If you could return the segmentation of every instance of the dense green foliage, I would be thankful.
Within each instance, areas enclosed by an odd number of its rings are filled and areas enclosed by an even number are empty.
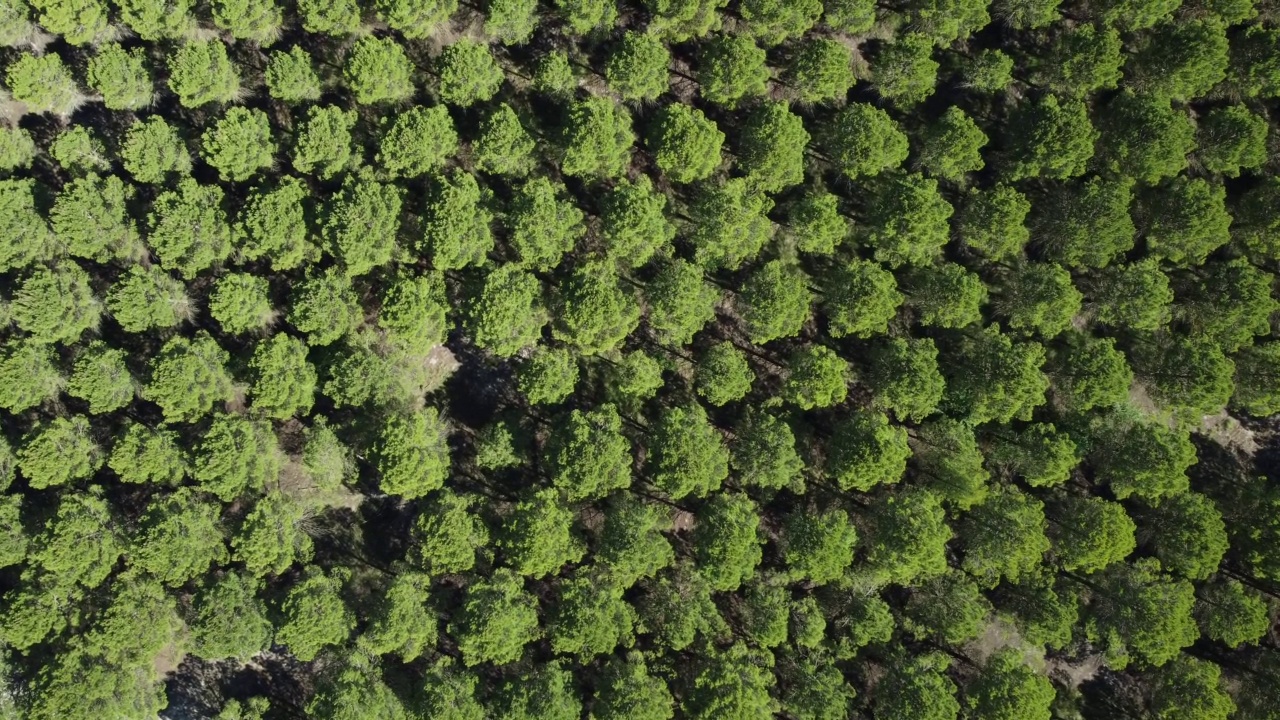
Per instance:
[[[1279,716],[1280,499],[1275,416],[1280,414],[1280,180],[1276,163],[1280,90],[1280,11],[1253,0],[488,0],[0,0],[0,604],[0,719],[721,720],[1273,720]]]

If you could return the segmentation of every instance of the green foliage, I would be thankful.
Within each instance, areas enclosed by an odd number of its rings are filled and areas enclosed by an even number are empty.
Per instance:
[[[796,336],[809,318],[812,295],[808,286],[809,278],[796,266],[781,260],[771,260],[748,276],[737,299],[748,337],[756,344],[763,344],[775,339]]]
[[[215,0],[212,9],[213,20],[216,26],[228,32],[238,40],[246,40],[265,47],[273,43],[281,33],[283,22],[283,13],[273,0]]]
[[[249,364],[252,379],[250,389],[253,408],[266,416],[282,420],[300,414],[305,414],[311,409],[317,382],[316,370],[307,360],[307,346],[300,340],[281,333],[259,343],[255,349]]]
[[[101,263],[107,262],[114,258],[124,258],[137,255],[140,245],[136,228],[128,213],[127,204],[133,197],[133,193],[118,176],[109,176],[104,179],[96,174],[89,174],[66,185],[58,196],[50,213],[51,226],[60,243],[64,245],[68,254]]]
[[[1159,718],[1195,717],[1208,720],[1225,719],[1235,714],[1236,705],[1221,679],[1221,669],[1217,664],[1185,655],[1180,655],[1169,664],[1156,673],[1151,702],[1153,716]]]
[[[156,92],[151,84],[151,72],[147,67],[146,58],[141,49],[126,50],[114,43],[107,45],[102,45],[88,62],[87,82],[102,98],[102,103],[112,110],[139,110],[151,104]]]
[[[978,423],[991,421],[1008,422],[1014,418],[1029,420],[1033,410],[1044,402],[1049,383],[1041,369],[1046,357],[1043,346],[1036,342],[1013,342],[1009,336],[1001,333],[998,326],[990,326],[984,330],[972,333],[961,340],[951,361],[943,364],[947,387],[943,404],[944,409],[955,410],[966,415],[970,422]]]
[[[563,51],[555,51],[547,54],[538,62],[533,79],[534,88],[540,92],[550,95],[559,97],[569,95],[579,84],[576,72],[570,62],[568,55]]]
[[[818,255],[832,255],[848,234],[849,222],[840,212],[838,195],[822,191],[811,191],[802,196],[800,200],[791,206],[788,216],[789,233],[795,240],[797,249],[803,252]]]
[[[507,103],[501,103],[480,123],[480,133],[473,143],[472,148],[478,169],[494,174],[519,176],[526,174],[532,167],[536,144],[533,138],[523,126],[516,112]]]
[[[1162,405],[1188,418],[1199,417],[1213,412],[1227,403],[1233,391],[1232,379],[1235,369],[1231,359],[1226,356],[1221,346],[1208,336],[1202,334],[1194,338],[1176,336],[1164,337],[1138,347],[1133,354],[1133,364],[1137,375],[1149,381],[1152,395]],[[1246,327],[1241,334],[1246,336],[1252,330]]]
[[[1088,496],[1069,496],[1051,506],[1048,515],[1054,521],[1049,527],[1053,549],[1058,565],[1068,572],[1090,574],[1102,570],[1123,560],[1133,552],[1136,546],[1135,533],[1136,527],[1122,505],[1098,497]]]
[[[437,60],[441,99],[448,103],[464,107],[492,98],[497,92],[504,78],[503,72],[486,45],[464,39],[447,46]]]
[[[845,267],[834,271],[825,282],[821,305],[827,317],[831,336],[837,338],[848,336],[864,338],[885,333],[889,323],[895,316],[904,298],[898,290],[894,276],[876,263],[855,258]]]
[[[37,270],[18,285],[8,308],[8,312],[14,324],[37,342],[70,344],[76,342],[84,332],[97,327],[102,309],[101,301],[95,296],[90,285],[90,276],[77,264],[69,261],[52,270],[44,269]]]
[[[869,358],[870,366],[861,379],[874,393],[874,404],[893,413],[900,420],[919,422],[935,412],[944,395],[944,380],[938,365],[938,351],[933,339],[905,339],[893,337],[884,341],[872,349]]]
[[[1046,532],[1047,525],[1043,505],[1040,501],[1013,487],[996,489],[980,504],[965,516],[959,528],[959,535],[965,546],[963,568],[984,588],[992,588],[1004,581],[1015,583],[1034,575],[1042,565],[1044,555],[1051,548]]]
[[[188,463],[184,452],[179,445],[176,433],[166,430],[154,430],[135,422],[130,422],[122,434],[115,439],[107,465],[124,482],[137,484],[150,483],[165,485],[177,485],[187,473]]]
[[[767,46],[777,45],[789,39],[801,36],[816,24],[823,8],[820,0],[804,0],[800,2],[781,2],[777,0],[746,0],[741,7],[742,18],[746,21],[748,31]]]
[[[507,224],[511,232],[509,242],[516,251],[522,263],[544,270],[554,268],[585,232],[583,225],[584,215],[575,205],[562,197],[563,187],[541,176],[528,181],[518,188],[508,210]]]
[[[1246,347],[1233,356],[1236,370],[1232,405],[1251,415],[1262,416],[1272,414],[1280,408],[1280,344],[1273,342],[1265,342]]]
[[[766,214],[774,205],[769,197],[752,186],[747,178],[733,178],[720,183],[704,185],[696,195],[689,210],[692,226],[688,235],[695,248],[695,258],[702,266],[712,269],[736,270],[745,262],[757,256],[773,234],[773,226]]]
[[[368,630],[362,637],[372,652],[381,655],[394,653],[406,662],[411,662],[435,646],[438,632],[436,615],[423,600],[431,586],[430,576],[422,573],[406,572],[398,575],[392,580]]]
[[[998,49],[982,49],[971,56],[962,69],[961,75],[963,86],[980,93],[1001,93],[1012,83],[1014,64],[1013,58]]]
[[[1165,571],[1193,580],[1205,580],[1215,573],[1228,547],[1227,531],[1221,514],[1212,500],[1198,493],[1187,492],[1162,499],[1144,524],[1144,530],[1152,531],[1154,539],[1154,553]]]
[[[25,411],[55,397],[63,386],[64,381],[60,371],[55,364],[56,356],[51,346],[29,340],[5,343],[0,360],[0,406],[14,413]]]
[[[654,156],[656,165],[675,182],[687,183],[710,177],[720,163],[720,152],[725,137],[713,121],[707,118],[701,111],[682,104],[675,104],[664,107],[649,128],[646,142]]]
[[[127,405],[132,401],[136,390],[135,383],[126,365],[127,354],[122,350],[111,348],[101,341],[96,341],[89,344],[81,355],[77,358],[67,385],[67,393],[88,403],[90,414],[110,413]]]
[[[487,4],[487,16],[483,31],[504,45],[520,45],[526,43],[534,31],[537,21],[537,3],[526,0],[491,0]]]
[[[701,94],[707,101],[733,109],[744,99],[765,94],[770,74],[766,62],[766,54],[750,36],[716,34],[700,45],[698,80]]]
[[[359,322],[361,314],[360,307],[349,278],[335,267],[319,274],[309,277],[298,283],[291,295],[290,309],[287,315],[288,321],[298,330],[308,335],[307,340],[309,345],[316,346],[328,345],[344,335]]]
[[[667,685],[662,679],[651,674],[642,653],[632,652],[623,657],[614,656],[608,659],[604,665],[602,679],[595,696],[590,717],[594,720],[625,717],[634,720],[670,720],[673,716],[673,700]]]
[[[766,101],[753,108],[746,118],[737,141],[738,155],[737,159],[738,167],[746,173],[751,184],[767,192],[775,192],[804,181],[805,150],[810,138],[801,117],[791,112],[786,103]]]
[[[275,317],[270,305],[267,279],[245,273],[229,273],[219,278],[209,296],[209,310],[212,317],[217,320],[223,331],[229,334],[240,334],[262,330]]]
[[[1124,62],[1120,32],[1113,27],[1082,24],[1060,34],[1055,38],[1049,53],[1048,61],[1043,64],[1037,74],[1049,88],[1065,96],[1078,97],[1102,90],[1114,89],[1122,78],[1121,67]]]
[[[1266,633],[1270,625],[1266,603],[1258,594],[1234,579],[1204,585],[1199,589],[1195,613],[1196,619],[1203,635],[1213,640],[1220,641],[1229,647],[1236,648],[1243,644],[1256,642]]]
[[[316,106],[309,109],[306,118],[301,121],[294,140],[292,163],[295,170],[305,174],[314,173],[325,179],[331,178],[353,164],[351,131],[357,120],[356,113],[333,106]]]
[[[915,173],[899,177],[888,183],[875,199],[870,214],[872,229],[868,241],[875,249],[875,259],[894,268],[904,265],[926,265],[939,255],[949,236],[948,220],[953,213],[953,206],[939,194],[937,180]]]
[[[99,138],[84,127],[74,127],[56,136],[49,148],[49,154],[64,169],[74,176],[80,176],[110,170],[111,166],[105,146]],[[24,137],[28,143],[31,138],[20,131],[17,136]],[[121,182],[118,177],[111,177],[117,183]],[[34,144],[31,144],[31,151],[34,152]],[[6,155],[13,150],[5,150]],[[16,133],[5,133],[12,136]]]
[[[901,661],[890,668],[875,702],[876,713],[885,717],[912,717],[921,720],[952,720],[959,715],[960,706],[955,698],[956,686],[944,673],[951,660],[939,654],[932,654]]]
[[[1099,145],[1100,159],[1111,172],[1153,184],[1164,178],[1172,177],[1187,167],[1187,156],[1195,147],[1195,127],[1185,111],[1174,107],[1164,98],[1125,92],[1115,97],[1105,108],[1101,124],[1103,132]]]
[[[392,37],[365,36],[356,42],[343,66],[343,76],[358,104],[369,105],[403,102],[411,98],[415,91],[412,81],[413,67],[402,46]]]
[[[1029,334],[1033,332],[1045,338],[1052,338],[1067,330],[1082,306],[1083,295],[1074,287],[1070,273],[1058,265],[1050,263],[1028,263],[1007,276],[994,303],[996,310],[1007,318],[1009,327]]]
[[[608,244],[609,252],[623,267],[638,267],[644,265],[658,252],[668,246],[676,233],[675,227],[664,215],[668,199],[656,191],[646,175],[634,182],[622,181],[601,198],[601,217],[603,237]]]
[[[913,32],[905,35],[882,48],[871,67],[872,79],[880,95],[888,101],[901,108],[909,108],[923,101],[933,94],[937,81],[939,63],[932,59],[934,41],[928,35]]]
[[[160,260],[160,265],[167,270],[175,271],[185,279],[192,279],[200,272],[225,260],[231,253],[232,231],[221,205],[224,198],[223,190],[217,185],[203,185],[188,177],[179,182],[177,190],[167,191],[156,198],[148,222],[150,232],[146,240]]]
[[[314,68],[310,54],[300,46],[295,46],[286,51],[274,51],[269,55],[264,77],[269,93],[273,98],[292,104],[318,100],[322,93],[321,81]],[[313,108],[312,114],[321,108]]]
[[[447,109],[443,106],[438,105],[430,108],[415,107],[399,115],[381,140],[378,162],[393,176],[414,177],[437,169],[458,150],[458,137]]]
[[[492,216],[486,207],[487,192],[482,190],[472,175],[464,172],[456,172],[450,175],[439,176],[433,180],[429,187],[428,203],[424,219],[424,234],[421,246],[424,252],[431,253],[433,267],[445,271],[484,263],[489,252],[493,250],[494,242],[490,227]]]
[[[1265,119],[1255,114],[1244,105],[1231,105],[1211,110],[1197,122],[1197,153],[1201,164],[1210,171],[1229,177],[1238,177],[1242,170],[1256,170],[1266,161],[1269,127]]]
[[[148,183],[162,183],[171,175],[184,176],[190,172],[192,166],[190,153],[176,129],[171,126],[160,116],[154,116],[144,121],[135,122],[127,132],[121,154],[124,166],[137,182]]]
[[[1158,24],[1147,37],[1147,42],[1124,64],[1129,84],[1137,90],[1156,96],[1183,102],[1205,95],[1226,78],[1229,60],[1228,41],[1225,24],[1216,18]]]
[[[555,427],[547,444],[546,463],[553,485],[563,490],[572,502],[604,496],[614,491],[628,487],[631,483],[631,444],[621,432],[622,421],[616,409],[610,404],[591,411],[572,410],[568,415],[567,420]]]
[[[570,350],[561,348],[548,348],[539,346],[518,369],[517,382],[521,392],[530,404],[557,404],[572,395],[579,376],[577,359]]]
[[[107,310],[126,332],[137,333],[159,327],[171,327],[178,324],[187,314],[190,308],[183,284],[155,266],[147,268],[133,265],[109,291],[106,298]]]
[[[653,427],[646,469],[653,483],[674,500],[690,495],[702,497],[718,489],[728,474],[729,453],[718,430],[710,423],[705,411],[699,404],[670,407],[664,410]]]
[[[428,408],[405,415],[392,415],[385,420],[380,429],[373,455],[380,477],[378,486],[386,493],[409,499],[420,497],[442,486],[448,474],[450,461],[447,443],[447,427],[435,408]]]
[[[471,339],[479,346],[501,357],[511,357],[527,346],[536,344],[549,317],[541,298],[542,288],[536,277],[514,265],[502,265],[488,274],[478,296],[473,297],[468,307],[466,323]]]
[[[818,514],[801,509],[792,512],[785,518],[782,552],[783,558],[793,576],[819,585],[831,582],[841,577],[852,560],[854,547],[857,541],[857,532],[844,511],[837,509]]]
[[[961,510],[967,511],[975,504],[984,502],[988,492],[988,473],[983,466],[984,459],[973,428],[968,424],[945,417],[928,422],[920,427],[916,435],[917,442],[913,459],[928,486],[941,498]]]
[[[851,179],[874,175],[898,167],[908,156],[908,139],[893,119],[884,110],[865,103],[851,103],[836,115],[824,136],[824,147],[831,160]]]
[[[247,198],[235,230],[238,256],[245,260],[269,259],[274,270],[289,270],[317,258],[318,252],[308,239],[308,231],[304,210],[304,202],[307,198],[307,188],[298,178],[284,177],[277,185],[258,188]]]
[[[928,490],[913,489],[895,495],[889,494],[881,495],[872,505],[868,517],[873,521],[864,546],[868,548],[866,559],[873,579],[879,583],[893,583],[907,585],[943,574],[947,568],[945,544],[952,538],[952,531],[945,521],[945,514],[938,496]]]
[[[1025,224],[1026,219],[1031,210],[1031,204],[1023,194],[1011,186],[1002,184],[987,190],[974,188],[969,191],[955,221],[955,230],[967,246],[989,260],[998,262],[1016,257],[1020,254],[1030,238],[1030,233]]]
[[[587,99],[576,101],[569,106],[564,124],[560,129],[563,152],[560,168],[565,175],[594,179],[610,178],[622,175],[630,163],[630,151],[635,139],[629,112],[622,106],[607,98],[594,96]]]
[[[796,484],[806,465],[797,452],[795,435],[787,422],[770,413],[748,409],[735,429],[735,441],[732,446],[731,466],[743,483],[764,488],[780,488]]]
[[[658,36],[650,32],[642,33],[629,31],[624,33],[620,42],[610,55],[605,68],[605,76],[610,86],[625,100],[655,100],[668,90],[668,69],[671,59],[670,51]]]
[[[665,341],[678,345],[686,345],[701,328],[715,316],[715,307],[720,297],[719,292],[703,279],[703,273],[697,266],[684,260],[677,258],[663,264],[657,275],[646,288],[646,300],[649,307],[648,323]]]
[[[29,4],[40,13],[38,19],[40,25],[50,33],[63,36],[66,41],[73,45],[82,45],[90,43],[108,32],[108,5],[94,0],[34,0]]]
[[[1008,182],[1034,177],[1065,179],[1082,175],[1094,154],[1094,147],[1101,134],[1091,124],[1087,106],[1079,100],[1062,99],[1050,94],[1037,101],[1020,104],[1011,121],[1012,134],[1007,138],[1008,148],[1005,162]]]
[[[356,616],[344,603],[340,594],[343,582],[339,576],[310,568],[302,580],[290,589],[280,608],[285,621],[276,629],[275,642],[289,647],[293,654],[301,660],[308,661],[315,659],[326,646],[339,645],[345,642],[356,625]]]
[[[782,391],[782,398],[806,410],[829,407],[842,403],[847,395],[849,370],[847,362],[828,347],[820,345],[807,345],[793,352],[788,361],[787,375]]]
[[[226,503],[249,491],[257,492],[275,481],[280,471],[281,459],[276,437],[269,422],[262,420],[249,420],[237,415],[219,414],[214,417],[207,431],[200,440],[195,452],[192,475],[204,488]]]
[[[0,169],[9,171],[30,166],[38,151],[34,141],[26,130],[18,128],[0,128]]]
[[[228,110],[202,137],[202,155],[207,162],[216,169],[224,180],[235,182],[245,181],[260,169],[272,165],[275,149],[267,116],[261,111],[235,107]]]
[[[432,499],[415,521],[411,533],[415,543],[410,554],[413,562],[429,572],[436,574],[458,573],[468,571],[474,566],[476,551],[488,544],[489,536],[488,530],[479,517],[469,511],[472,502],[471,498],[445,490],[431,495]]]
[[[1102,178],[1092,178],[1086,183],[1063,187],[1046,199],[1043,206],[1038,206],[1032,229],[1037,232],[1037,244],[1049,259],[1073,269],[1082,265],[1101,269],[1117,256],[1133,248],[1135,229],[1129,206],[1133,199],[1133,180],[1125,177],[1112,182]]]
[[[720,342],[710,347],[702,356],[695,370],[695,386],[699,395],[712,405],[719,406],[741,399],[748,394],[755,379],[755,375],[744,353],[729,342]]]
[[[974,716],[996,720],[1048,720],[1051,716],[1051,707],[1055,698],[1055,690],[1049,679],[1027,665],[1021,655],[1013,650],[1003,650],[989,658],[980,675],[967,690],[969,705]]]
[[[144,40],[153,41],[184,38],[194,32],[196,23],[192,15],[192,3],[188,0],[179,0],[171,4],[154,0],[121,0],[115,4],[120,8],[120,19],[135,33]]]
[[[1170,306],[1174,297],[1168,278],[1161,270],[1157,258],[1149,258],[1135,263],[1120,265],[1112,265],[1098,272],[1088,287],[1088,294],[1096,310],[1096,318],[1099,323],[1136,330],[1155,331],[1167,325],[1171,317]]]
[[[403,34],[406,38],[415,39],[427,37],[441,24],[447,21],[457,8],[457,3],[453,0],[434,0],[430,2],[411,2],[407,0],[376,0],[373,4],[379,16],[392,28]],[[352,3],[353,9],[359,9],[356,4]]]
[[[497,568],[490,577],[468,587],[463,605],[448,629],[449,634],[457,639],[463,662],[469,667],[485,661],[504,666],[520,658],[524,645],[538,638],[539,632],[536,599],[523,590],[523,578],[510,570]]]
[[[759,519],[755,503],[743,494],[724,492],[712,496],[707,502],[694,532],[695,558],[699,572],[714,590],[729,591],[737,589],[741,584],[750,580],[762,558],[762,539],[758,537]]]
[[[982,631],[991,607],[975,582],[961,571],[950,570],[945,574],[929,579],[913,590],[903,609],[903,627],[917,637],[955,645],[966,643],[977,638]]]
[[[70,71],[56,53],[37,56],[24,53],[7,67],[5,76],[8,89],[13,99],[26,105],[31,112],[48,113],[65,117],[71,114],[85,99]]]
[[[1020,477],[1031,487],[1049,487],[1063,484],[1070,478],[1073,470],[1079,461],[1078,447],[1069,435],[1060,431],[1052,424],[1034,423],[1012,434],[997,436],[988,453],[988,458],[993,465],[1005,467]]]
[[[866,492],[878,484],[896,484],[905,472],[907,460],[911,455],[905,429],[890,424],[886,415],[870,412],[858,412],[840,421],[835,427],[826,460],[826,473],[833,478],[842,489]]]
[[[1118,565],[1100,574],[1098,599],[1090,606],[1090,613],[1096,622],[1100,634],[1107,638],[1112,651],[1130,655],[1147,664],[1158,667],[1179,656],[1180,650],[1194,642],[1199,634],[1191,614],[1195,590],[1189,581],[1175,580],[1160,572],[1158,560],[1145,558],[1126,565]]]
[[[233,393],[232,379],[225,368],[230,356],[207,333],[199,332],[193,340],[180,336],[169,339],[162,347],[151,363],[149,378],[141,394],[143,398],[159,405],[163,411],[166,422],[195,422],[208,412],[216,402],[231,400]]]
[[[987,136],[975,122],[960,108],[952,106],[941,117],[926,128],[922,136],[922,146],[917,159],[917,164],[931,175],[954,181],[962,180],[966,173],[980,170],[986,165],[979,151],[989,142]]]
[[[796,90],[803,101],[810,102],[837,101],[843,99],[855,80],[852,69],[852,53],[847,47],[835,41],[826,39],[812,39],[803,42],[785,70],[784,77]]]
[[[74,481],[90,478],[103,464],[105,454],[94,440],[89,420],[82,416],[74,415],[70,417],[59,417],[38,426],[23,438],[23,442],[17,453],[17,469],[33,488],[40,489],[68,484]]]
[[[225,104],[237,99],[240,93],[240,76],[228,57],[225,45],[219,40],[206,40],[186,43],[176,50],[167,60],[169,75],[168,84],[184,107],[194,108],[211,103]]]
[[[583,355],[594,355],[616,348],[638,325],[641,310],[630,286],[624,286],[614,264],[602,261],[587,261],[579,265],[567,279],[554,305],[552,332],[554,337],[573,346]]]
[[[191,488],[182,488],[170,495],[157,497],[151,502],[142,516],[140,528],[134,539],[130,554],[131,565],[153,576],[163,584],[173,587],[179,586],[206,573],[211,565],[225,564],[228,560],[223,533],[218,523],[221,508]]]
[[[555,5],[562,13],[569,26],[575,34],[586,35],[607,27],[611,26],[617,16],[617,7],[614,0],[556,0]]]
[[[522,575],[539,578],[558,572],[564,565],[581,561],[586,549],[571,531],[575,513],[567,506],[560,491],[545,487],[528,495],[514,506],[509,516],[505,518],[497,544],[510,564]]]
[[[978,276],[958,264],[943,261],[932,265],[908,269],[902,276],[902,289],[906,294],[908,307],[913,310],[922,325],[942,328],[962,328],[979,322],[983,318],[981,309],[988,299],[987,287]]]
[[[331,201],[326,209],[323,227],[324,250],[343,263],[345,274],[350,277],[363,275],[391,261],[397,247],[402,190],[397,186],[353,175],[348,177],[341,190]]]
[[[549,637],[553,651],[563,654],[573,654],[585,659],[594,655],[611,653],[618,645],[629,646],[633,641],[634,610],[622,597],[622,592],[601,581],[601,578],[588,575],[580,575],[561,584],[557,609],[549,621]]]

